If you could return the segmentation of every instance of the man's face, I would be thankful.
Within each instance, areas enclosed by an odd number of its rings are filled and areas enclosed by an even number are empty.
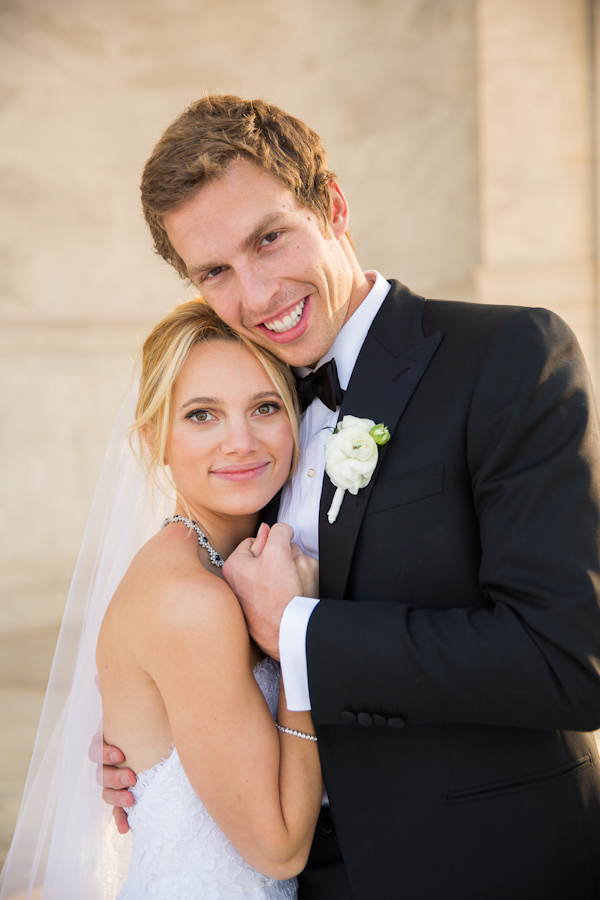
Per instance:
[[[164,225],[175,250],[185,262],[189,275],[209,304],[225,322],[292,365],[313,365],[327,352],[344,322],[354,310],[351,304],[353,270],[345,251],[343,238],[347,223],[347,206],[337,185],[332,185],[333,211],[329,237],[324,235],[321,221],[313,210],[299,205],[294,196],[279,180],[244,159],[231,164],[223,175],[201,188],[197,195],[164,217]]]

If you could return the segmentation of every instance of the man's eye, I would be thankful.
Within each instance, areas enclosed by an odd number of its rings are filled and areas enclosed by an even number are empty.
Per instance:
[[[201,282],[214,278],[218,275],[224,270],[225,266],[219,266],[212,269],[201,277]]]
[[[263,237],[261,241],[261,245],[267,244],[267,245],[272,243],[278,238],[281,233],[276,231],[269,233]]]
[[[200,410],[193,410],[186,415],[186,419],[198,422],[205,422],[209,421],[215,417],[207,410],[198,409]]]

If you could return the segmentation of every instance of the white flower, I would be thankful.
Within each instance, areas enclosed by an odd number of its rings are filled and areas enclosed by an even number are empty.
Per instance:
[[[378,455],[378,444],[370,432],[376,429],[377,437],[381,436],[381,426],[369,419],[360,419],[347,414],[337,425],[336,430],[328,437],[325,447],[326,472],[337,489],[328,514],[328,522],[335,523],[346,489],[355,496],[360,488],[367,486],[377,465]],[[389,433],[386,428],[387,436],[382,444],[389,440]]]

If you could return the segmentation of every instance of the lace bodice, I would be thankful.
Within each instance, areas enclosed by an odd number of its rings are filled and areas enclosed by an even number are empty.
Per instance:
[[[297,880],[277,881],[260,874],[244,861],[212,818],[192,788],[174,748],[169,756],[151,769],[139,774],[133,793],[137,801],[128,813],[132,834],[132,851],[128,877],[117,900],[231,900],[295,900],[297,892]],[[273,715],[277,704],[279,681],[279,666],[269,658],[255,666],[254,675]]]

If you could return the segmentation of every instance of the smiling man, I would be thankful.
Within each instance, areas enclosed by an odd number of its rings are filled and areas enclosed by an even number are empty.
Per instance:
[[[141,187],[144,209],[158,253],[195,284],[224,321],[321,382],[302,419],[300,464],[282,496],[278,520],[292,525],[299,546],[320,558],[320,600],[282,593],[276,574],[293,565],[284,529],[276,526],[236,550],[224,567],[258,645],[280,659],[290,708],[312,708],[330,807],[324,807],[300,890],[300,900],[368,900],[398,896],[408,900],[591,900],[600,896],[600,764],[592,730],[600,726],[600,443],[595,405],[581,351],[566,324],[547,311],[428,300],[359,266],[348,232],[348,207],[316,133],[275,106],[226,96],[208,96],[194,104],[166,130],[146,166]],[[385,423],[391,432],[368,486],[345,498],[333,525],[326,519],[335,488],[325,473],[324,437],[344,414]],[[106,769],[107,798],[123,806],[132,801],[120,786],[131,773]]]
[[[293,365],[314,365],[330,347],[343,324],[355,311],[372,287],[359,267],[345,233],[348,219],[347,205],[339,186],[333,181],[330,190],[331,217],[325,222],[312,209],[301,206],[279,180],[242,158],[231,162],[222,177],[210,181],[201,192],[164,216],[163,223],[176,254],[190,263],[186,266],[188,276],[199,288],[210,305],[228,317],[237,329],[264,346],[270,347],[283,359]]]

